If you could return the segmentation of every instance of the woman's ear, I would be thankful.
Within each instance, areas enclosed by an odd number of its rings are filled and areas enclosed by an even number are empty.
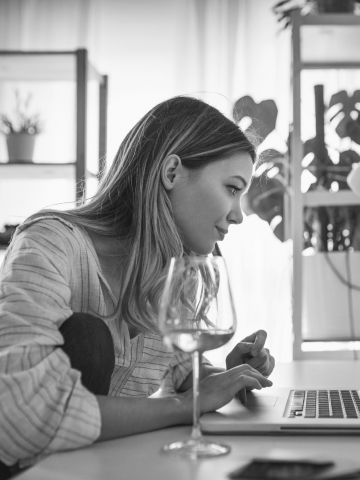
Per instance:
[[[167,156],[164,161],[162,166],[161,173],[161,179],[165,189],[169,191],[173,189],[175,183],[178,176],[179,176],[182,169],[182,163],[179,156],[172,154]]]

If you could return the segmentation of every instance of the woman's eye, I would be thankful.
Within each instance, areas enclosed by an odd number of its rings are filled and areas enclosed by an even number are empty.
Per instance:
[[[228,188],[230,189],[232,196],[235,196],[237,192],[241,191],[241,188],[235,187],[237,186],[229,185]]]

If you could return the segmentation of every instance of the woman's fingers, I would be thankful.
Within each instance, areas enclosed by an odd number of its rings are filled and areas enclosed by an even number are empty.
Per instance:
[[[238,383],[239,388],[236,394],[241,403],[246,403],[247,400],[246,389],[252,390],[253,389],[260,390],[264,387],[271,387],[272,382],[259,373],[257,370],[255,370],[251,367],[247,370],[243,368],[238,370],[242,370],[238,374]],[[240,365],[243,367],[245,365]]]
[[[224,372],[221,373],[223,374],[227,374],[225,373],[229,372],[229,375],[235,375],[240,372],[250,371],[255,373],[259,373],[258,372],[253,366],[248,363],[244,363],[246,364],[238,365]]]
[[[241,375],[239,379],[239,383],[242,387],[246,389],[247,387],[260,390],[264,387],[269,386],[271,385],[262,385],[261,381],[260,380],[255,378],[250,375]]]
[[[275,360],[273,356],[269,355],[268,366],[266,370],[263,374],[267,376],[269,376],[272,372],[274,370],[275,364]]]
[[[257,389],[262,389],[263,387],[267,387],[272,386],[272,382],[266,378],[261,375],[258,371],[251,368],[251,370],[245,370],[239,374],[239,382],[242,388],[239,389],[236,394],[237,398],[244,404],[247,400],[246,390]]]
[[[260,389],[264,387],[268,387],[272,386],[272,382],[268,379],[257,372],[256,373],[252,372],[247,372],[240,375],[239,380],[240,384],[241,382],[245,385],[241,385],[241,387],[248,387],[253,388]]]
[[[247,360],[247,363],[264,375],[269,376],[273,370],[275,365],[275,361],[274,357],[272,357],[268,349],[264,349],[257,355],[259,356],[254,357],[251,359]]]
[[[251,389],[260,389],[271,386],[272,382],[262,375],[256,370],[248,364],[244,364],[220,373],[215,373],[210,375],[200,382],[201,393],[200,397],[201,401],[201,409],[202,413],[217,410],[231,401],[240,390]]]
[[[249,342],[253,343],[253,348],[252,346],[251,355],[256,356],[264,346],[267,336],[267,332],[263,330],[259,330],[246,337],[241,341],[244,342]]]
[[[225,372],[221,373],[220,375],[228,374],[229,378],[232,382],[236,382],[241,384],[239,389],[245,387],[255,388],[259,389],[263,387],[267,387],[272,385],[272,382],[261,374],[258,370],[255,369],[248,364],[244,364],[233,368]],[[248,380],[248,378],[254,379],[256,380],[255,384],[252,380]]]
[[[250,365],[264,375],[269,376],[273,371],[275,364],[274,356],[272,357],[268,348],[255,349],[250,345],[255,345],[256,341],[254,344],[243,341],[236,345],[226,358],[226,365],[227,369],[230,369],[245,363]],[[251,336],[245,338],[244,340],[252,339],[256,335],[260,346],[265,340],[266,336],[266,332],[262,331],[259,331]],[[252,355],[256,349],[257,355]]]

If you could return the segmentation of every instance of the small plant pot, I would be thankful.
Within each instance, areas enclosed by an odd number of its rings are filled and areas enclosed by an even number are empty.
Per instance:
[[[353,13],[355,4],[354,0],[315,0],[315,7],[318,14],[325,13]]]
[[[25,133],[11,133],[6,136],[7,141],[8,155],[9,159],[9,163],[32,163],[36,136],[37,135]]]
[[[360,339],[360,294],[359,290],[360,280],[360,251],[350,253],[335,251],[331,252],[318,252],[314,255],[308,256],[303,256],[303,302],[302,321],[303,339],[309,341],[351,341]],[[346,259],[348,254],[351,259]]]

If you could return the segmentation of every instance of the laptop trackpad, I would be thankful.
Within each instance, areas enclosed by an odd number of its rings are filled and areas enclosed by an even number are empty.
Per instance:
[[[277,396],[257,395],[247,393],[247,399],[246,403],[243,404],[243,406],[252,410],[255,408],[264,408],[273,407],[275,406],[278,399],[278,397]]]
[[[275,395],[265,395],[261,394],[259,395],[248,392],[247,395],[247,399],[246,403],[242,403],[238,400],[234,399],[228,404],[218,410],[219,413],[227,415],[245,415],[248,413],[255,413],[256,411],[260,411],[264,414],[266,409],[270,412],[276,406],[279,397]]]

